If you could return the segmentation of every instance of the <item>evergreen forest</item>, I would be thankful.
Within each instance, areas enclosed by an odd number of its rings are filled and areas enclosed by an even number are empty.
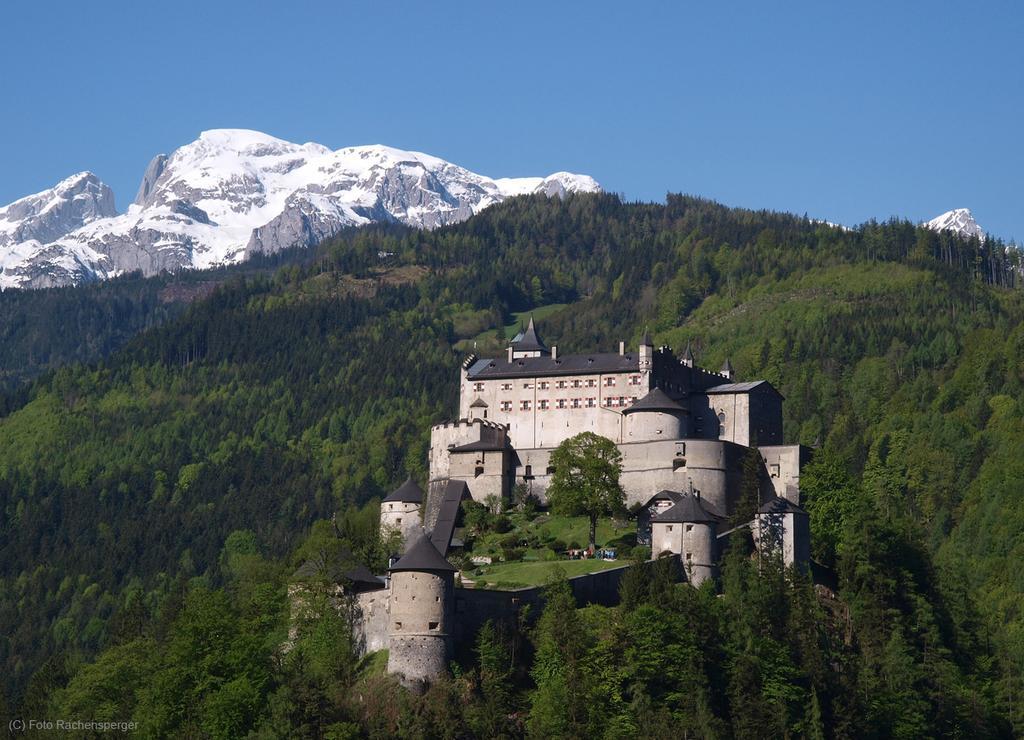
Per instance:
[[[512,198],[458,225],[430,231],[374,226],[245,267],[0,296],[0,716],[134,720],[145,737],[829,738],[1010,737],[1024,733],[1024,310],[1020,253],[995,239],[964,239],[895,220],[847,229],[788,214],[730,208],[699,198],[670,194],[663,204],[631,203],[605,194]],[[800,482],[817,561],[837,575],[830,595],[777,562],[755,563],[737,546],[723,565],[722,593],[674,585],[669,561],[659,562],[652,578],[625,578],[619,607],[575,607],[564,580],[550,583],[543,611],[521,625],[490,625],[457,658],[449,678],[416,697],[382,674],[380,656],[359,657],[345,614],[329,607],[324,584],[289,640],[289,576],[308,559],[345,552],[380,573],[387,554],[376,527],[379,500],[410,474],[424,482],[430,427],[454,414],[460,363],[469,352],[499,352],[518,315],[541,314],[540,332],[562,352],[612,351],[650,331],[656,345],[693,346],[697,363],[715,370],[729,357],[740,379],[767,378],[785,397],[785,440],[816,450]]]

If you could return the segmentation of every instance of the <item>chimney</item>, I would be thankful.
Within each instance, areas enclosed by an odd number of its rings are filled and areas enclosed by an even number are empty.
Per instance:
[[[509,363],[511,364],[513,360],[513,347],[510,345],[507,350],[507,358]]]
[[[552,346],[551,351],[551,357],[553,361],[557,361],[557,346]]]
[[[619,345],[619,355],[621,356],[625,354],[625,342],[620,340]]]

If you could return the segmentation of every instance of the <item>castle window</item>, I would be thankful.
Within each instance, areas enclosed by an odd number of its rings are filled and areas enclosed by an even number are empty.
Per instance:
[[[527,411],[531,409],[531,400],[524,400],[520,402],[520,410]]]
[[[566,399],[557,399],[556,402],[556,408],[560,409],[564,409],[567,408],[567,403]]]
[[[482,466],[476,466],[475,469],[475,477],[478,477],[484,473],[484,467]]]
[[[693,525],[691,524],[687,524],[685,530],[687,532],[688,532],[692,531]]]
[[[575,388],[580,388],[582,384],[582,383],[580,379],[574,379],[572,382],[572,387]]]
[[[686,559],[687,561],[691,561],[692,559],[692,553],[688,553],[690,552],[686,553]]]
[[[546,474],[549,475],[553,475],[555,472],[555,467],[553,466],[548,466],[546,469]]]
[[[395,630],[401,630],[402,628],[402,622],[396,620],[395,625]]]
[[[629,379],[629,385],[636,386],[640,384],[640,375],[632,375]]]
[[[501,386],[501,390],[508,391],[508,390],[512,390],[512,383],[502,383]]]
[[[428,621],[428,628],[431,630],[437,630],[439,627],[439,622],[430,621],[429,623]]]
[[[666,531],[668,532],[672,532],[673,530],[673,525],[667,525],[666,527]]]
[[[400,525],[402,521],[402,518],[400,517],[396,519],[396,525]]]
[[[549,389],[550,385],[551,384],[547,381],[541,381],[538,385],[539,389],[545,390]]]
[[[538,406],[540,410],[548,410],[550,406],[549,400],[543,399],[538,402]]]
[[[567,382],[564,380],[560,380],[556,382],[556,387],[559,389],[563,389],[567,387]]]
[[[780,464],[772,464],[770,467],[770,477],[775,478],[780,478]]]
[[[523,388],[526,389],[531,389],[533,388],[533,384],[529,382],[523,384]]]
[[[586,407],[589,408],[595,408],[597,405],[596,398],[591,397],[586,399]]]
[[[577,398],[573,398],[571,401],[571,407],[575,409],[577,409],[581,407],[581,399]]]
[[[504,401],[501,401],[500,405],[500,409],[503,411],[508,412],[512,410],[512,402],[508,400]]]
[[[678,458],[673,460],[673,472],[681,469],[685,469],[686,465],[686,460],[683,458]]]
[[[726,416],[724,412],[720,412],[718,415],[719,427],[719,437],[723,437],[726,436],[726,426],[725,424],[726,420]]]
[[[483,382],[476,382],[473,386],[474,391],[478,391],[476,392],[483,391],[485,388],[485,383]]]
[[[586,380],[586,387],[591,388],[597,387],[597,380],[592,378],[590,378]]]
[[[605,387],[613,387],[616,385],[616,381],[615,377],[609,376],[611,377],[606,377],[604,383]]]

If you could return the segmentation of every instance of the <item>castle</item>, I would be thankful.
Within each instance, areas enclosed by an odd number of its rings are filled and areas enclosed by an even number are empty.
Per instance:
[[[364,650],[389,649],[388,671],[412,687],[421,687],[445,671],[456,641],[470,639],[483,620],[513,617],[527,603],[540,603],[537,588],[505,593],[457,586],[456,569],[447,561],[461,501],[507,499],[519,483],[542,502],[554,471],[549,458],[559,443],[586,430],[613,440],[622,454],[621,486],[637,520],[637,542],[651,545],[652,556],[670,555],[679,559],[685,578],[694,585],[716,577],[722,546],[729,534],[726,522],[739,500],[743,466],[756,451],[760,507],[749,527],[758,547],[777,547],[787,565],[809,567],[808,515],[800,506],[799,479],[809,451],[799,445],[782,445],[782,396],[767,380],[737,382],[729,360],[717,373],[697,366],[689,345],[680,360],[669,347],[655,348],[646,333],[635,352],[620,342],[618,352],[563,355],[544,344],[532,319],[526,329],[511,340],[503,357],[484,359],[471,355],[461,366],[458,418],[432,428],[427,493],[410,479],[381,502],[381,529],[401,534],[402,551],[383,579],[347,581],[357,600]],[[580,601],[614,602],[621,568],[571,579]]]

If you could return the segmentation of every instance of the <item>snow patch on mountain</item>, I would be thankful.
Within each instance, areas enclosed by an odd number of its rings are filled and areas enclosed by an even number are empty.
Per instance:
[[[923,224],[926,228],[936,231],[950,231],[965,238],[976,237],[980,240],[985,240],[985,232],[975,220],[970,210],[965,207],[948,211]]]
[[[348,227],[378,222],[397,222],[428,229],[458,222],[508,197],[536,192],[559,198],[569,193],[601,191],[597,182],[588,176],[562,172],[543,177],[491,179],[427,154],[378,145],[351,147],[333,151],[317,143],[295,144],[255,131],[240,129],[220,129],[203,132],[198,139],[167,155],[157,155],[147,167],[134,203],[122,214],[115,213],[111,190],[88,172],[68,179],[52,189],[19,201],[0,211],[0,287],[40,287],[110,277],[133,269],[147,273],[236,263],[254,254],[274,252],[296,245],[312,245]],[[79,196],[72,183],[89,178],[92,208],[70,209],[79,219],[63,218],[43,228],[41,215]]]

